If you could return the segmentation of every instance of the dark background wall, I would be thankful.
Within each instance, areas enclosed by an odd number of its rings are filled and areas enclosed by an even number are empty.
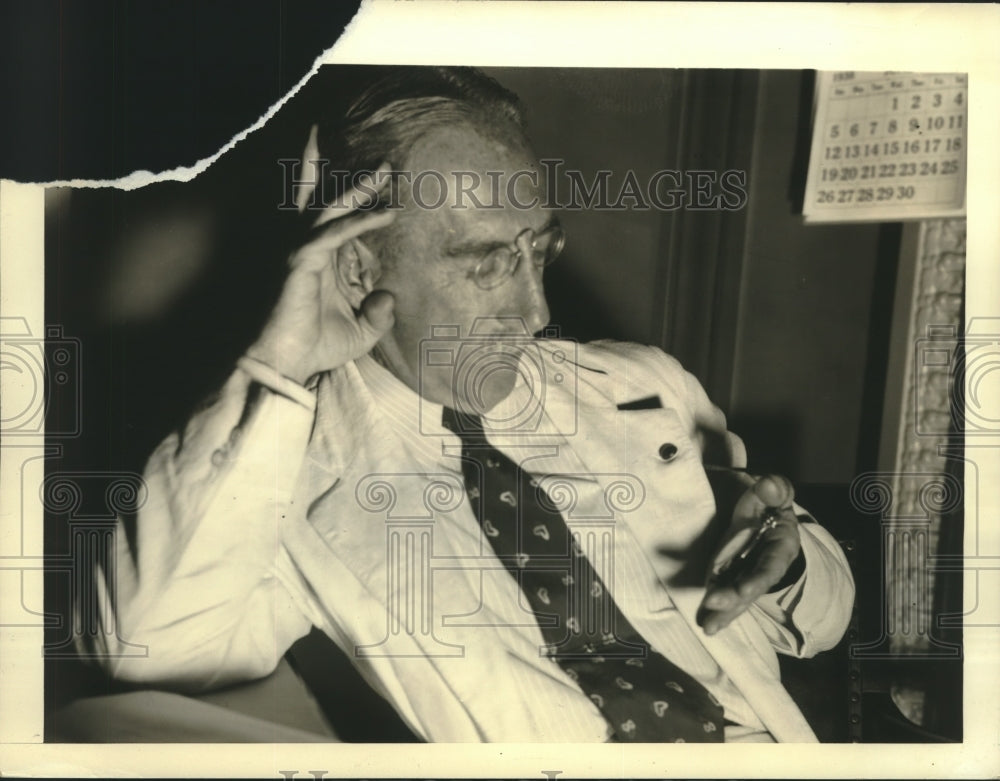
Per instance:
[[[804,183],[811,95],[802,89],[803,76],[787,72],[765,72],[761,78],[742,280],[730,410],[735,425],[742,424],[748,436],[764,439],[769,458],[790,464],[801,481],[847,484],[860,472],[874,467],[896,265],[899,259],[900,224],[804,225],[798,202]]]
[[[644,184],[656,170],[676,167],[669,158],[668,142],[681,104],[681,72],[672,70],[637,70],[557,69],[551,70],[495,68],[488,72],[523,99],[528,112],[529,132],[539,158],[562,159],[566,169],[580,170],[589,184],[601,169],[613,171],[610,189],[613,201],[626,171],[632,170]],[[551,269],[548,288],[555,319],[578,339],[616,338],[647,343],[656,341],[658,310],[655,286],[661,266],[660,241],[664,223],[663,215],[655,210],[566,210],[559,215],[568,237],[566,256]]]

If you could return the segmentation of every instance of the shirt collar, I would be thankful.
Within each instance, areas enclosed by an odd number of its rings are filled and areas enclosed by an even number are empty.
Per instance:
[[[364,355],[355,362],[377,408],[404,442],[417,453],[434,462],[459,472],[460,465],[454,455],[461,447],[461,438],[441,424],[444,406],[422,397],[369,355]],[[516,384],[510,395],[481,416],[487,440],[500,450],[505,450],[505,445],[515,447],[530,444],[558,445],[567,441],[557,430],[545,412],[543,400],[534,393],[533,387],[538,386],[544,390],[544,381],[525,381],[525,377],[539,370],[522,356],[521,367]]]
[[[370,356],[366,355],[356,360],[356,366],[379,412],[389,423],[394,432],[417,453],[432,461],[444,463],[453,469],[458,465],[447,462],[455,460],[443,458],[444,446],[459,444],[459,438],[442,426],[442,416],[443,406],[423,398]]]

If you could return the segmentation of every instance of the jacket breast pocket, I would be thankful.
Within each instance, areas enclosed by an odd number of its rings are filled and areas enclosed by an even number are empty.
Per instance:
[[[678,586],[698,586],[703,584],[718,529],[715,498],[704,468],[699,443],[689,433],[683,419],[671,408],[618,412],[627,471],[641,480],[645,488],[646,500],[642,509],[629,515],[626,522],[639,541],[661,582]]]

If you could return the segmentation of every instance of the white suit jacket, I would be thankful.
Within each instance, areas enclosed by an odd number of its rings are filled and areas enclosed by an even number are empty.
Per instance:
[[[387,698],[418,735],[432,741],[601,740],[604,728],[595,708],[593,730],[566,734],[558,702],[580,696],[575,684],[538,650],[544,641],[536,625],[510,639],[500,628],[526,619],[519,610],[517,585],[493,556],[473,520],[464,532],[434,533],[436,512],[462,512],[466,502],[459,471],[412,469],[400,438],[376,406],[356,364],[320,376],[310,391],[244,367],[234,372],[219,393],[152,454],[146,472],[149,499],[139,512],[136,552],[117,534],[116,609],[104,612],[105,631],[98,641],[108,671],[122,679],[196,691],[269,674],[294,641],[316,624],[346,651],[370,684]],[[715,513],[715,500],[702,462],[742,467],[746,454],[696,380],[658,349],[608,342],[588,345],[543,341],[525,352],[545,381],[533,391],[520,383],[506,403],[516,412],[537,398],[543,411],[513,443],[516,450],[568,448],[610,499],[608,523],[640,543],[649,577],[622,585],[620,566],[615,597],[626,611],[677,609],[777,741],[813,741],[815,736],[780,682],[775,651],[807,657],[836,644],[847,627],[854,587],[840,547],[817,523],[801,524],[806,567],[803,585],[786,605],[766,597],[717,635],[708,638],[695,624],[707,558],[693,581],[676,551],[707,550],[702,535]],[[427,423],[441,409],[420,401],[413,410],[415,427]],[[619,412],[619,405],[657,396],[662,407]],[[624,475],[643,496],[614,503]],[[458,443],[425,438],[437,452]],[[667,460],[659,450],[665,442],[678,448]]]

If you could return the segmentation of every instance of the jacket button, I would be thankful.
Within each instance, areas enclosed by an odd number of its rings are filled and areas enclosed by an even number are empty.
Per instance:
[[[678,453],[678,447],[670,442],[662,444],[659,448],[658,453],[661,459],[666,462],[669,462],[675,459]]]

